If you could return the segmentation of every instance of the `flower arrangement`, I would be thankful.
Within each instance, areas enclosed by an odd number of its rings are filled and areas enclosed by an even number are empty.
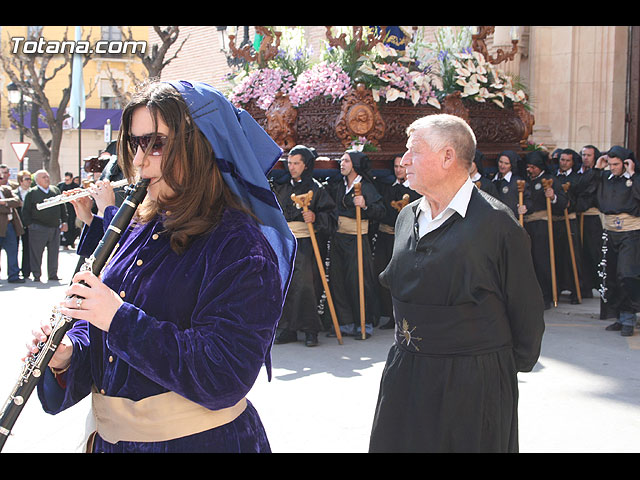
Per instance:
[[[450,94],[460,90],[462,98],[477,102],[492,102],[503,109],[516,103],[527,105],[528,97],[523,86],[485,60],[483,55],[471,49],[471,33],[469,27],[441,27],[435,33],[436,42],[425,42],[420,33],[408,43],[405,51],[401,53],[383,43],[377,43],[373,48],[358,50],[355,45],[362,45],[362,38],[357,40],[349,37],[351,31],[345,27],[333,27],[347,39],[345,48],[327,47],[316,64],[312,64],[310,50],[304,47],[304,36],[300,26],[293,29],[282,27],[281,47],[277,56],[265,68],[251,71],[248,64],[244,72],[234,78],[236,84],[228,98],[241,107],[253,99],[261,109],[268,109],[278,92],[288,95],[292,105],[297,107],[321,95],[336,101],[349,94],[358,82],[370,88],[376,101],[392,102],[401,99],[410,100],[413,105],[428,104],[440,109],[440,101]]]
[[[525,103],[527,97],[522,88],[517,88],[511,78],[503,74],[486,61],[483,55],[474,51],[457,53],[452,56],[451,63],[456,75],[455,86],[461,88],[463,98],[467,97],[478,102],[491,101],[505,109],[505,101]]]
[[[351,149],[361,152],[375,152],[379,149],[373,144],[364,136],[352,136],[350,144]]]
[[[245,104],[252,100],[256,100],[258,106],[262,109],[267,110],[273,102],[278,93],[288,94],[293,87],[295,82],[295,78],[291,72],[278,68],[264,68],[246,74],[236,78],[239,83],[234,87],[229,95],[229,100],[236,105],[240,105]]]
[[[347,73],[337,64],[324,61],[312,67],[300,75],[289,93],[289,98],[292,105],[296,107],[301,105],[318,96],[325,96],[330,97],[333,101],[341,99],[352,90],[352,84],[351,79]]]

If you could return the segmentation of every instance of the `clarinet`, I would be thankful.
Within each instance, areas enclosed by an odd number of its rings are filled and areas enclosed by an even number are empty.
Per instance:
[[[18,380],[0,413],[0,451],[1,451],[18,417],[49,363],[63,337],[75,322],[74,318],[61,314],[57,306],[53,310],[50,320],[52,331],[48,337],[46,342],[38,344],[38,352],[27,357]],[[138,206],[146,196],[149,180],[144,178],[134,186],[130,186],[125,189],[128,195],[117,212],[92,255],[86,259],[80,271],[89,271],[98,276],[111,256],[123,232],[127,229]]]

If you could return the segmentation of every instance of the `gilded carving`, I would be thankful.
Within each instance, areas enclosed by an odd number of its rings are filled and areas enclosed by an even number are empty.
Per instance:
[[[266,113],[266,131],[271,137],[283,150],[287,151],[297,144],[296,131],[297,110],[291,104],[287,96],[278,93],[276,97]]]
[[[380,147],[380,140],[384,137],[385,131],[385,124],[370,90],[359,84],[353,92],[344,98],[341,111],[337,119],[335,129],[336,134],[345,149],[349,147],[353,136],[366,137],[369,142],[377,147]]]
[[[465,121],[469,122],[469,112],[465,106],[462,100],[460,90],[448,95],[444,99],[442,103],[442,113],[454,115],[464,119]]]

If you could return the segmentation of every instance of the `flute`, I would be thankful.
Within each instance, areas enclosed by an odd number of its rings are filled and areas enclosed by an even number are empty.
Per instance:
[[[36,209],[40,210],[59,205],[80,198],[91,195],[90,189],[82,189],[77,192],[58,195],[57,196],[46,199],[42,202],[36,205]],[[122,187],[128,185],[129,181],[126,179],[110,182],[111,186],[114,188]]]

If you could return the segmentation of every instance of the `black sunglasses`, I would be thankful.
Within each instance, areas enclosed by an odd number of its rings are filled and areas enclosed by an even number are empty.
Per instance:
[[[139,146],[144,152],[150,153],[152,155],[161,155],[163,147],[165,146],[168,140],[168,136],[160,135],[148,134],[150,135],[134,136],[129,136],[129,144],[133,152],[136,153]],[[149,151],[150,142],[155,138],[155,140]]]

